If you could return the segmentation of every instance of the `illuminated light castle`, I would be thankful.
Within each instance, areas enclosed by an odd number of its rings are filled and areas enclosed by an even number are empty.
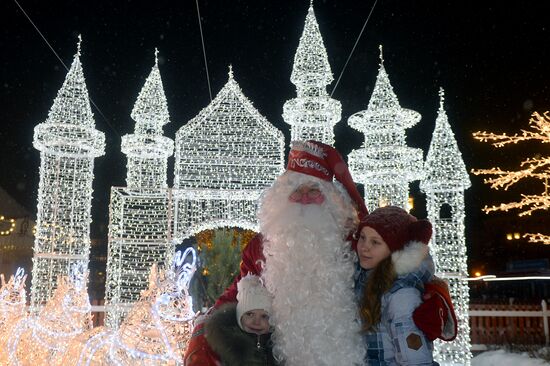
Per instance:
[[[258,200],[262,191],[271,185],[275,178],[283,172],[284,135],[255,109],[251,102],[245,97],[236,81],[230,68],[227,82],[210,104],[176,133],[174,196],[176,200],[176,234],[181,240],[201,231],[226,226],[236,226],[246,229],[257,230],[256,212]]]
[[[113,328],[117,328],[125,314],[140,297],[141,292],[147,288],[150,267],[157,263],[169,263],[174,253],[174,245],[171,239],[171,205],[167,182],[167,160],[173,151],[173,141],[163,135],[163,126],[169,122],[169,117],[166,99],[158,66],[157,52],[155,52],[155,64],[140,93],[130,116],[136,121],[134,134],[122,136],[122,152],[127,155],[127,187],[115,187],[111,189],[109,241],[107,264],[106,301],[108,308],[106,323]]]
[[[329,96],[326,90],[327,86],[333,81],[333,77],[327,55],[315,16],[312,4],[310,4],[303,31],[295,57],[291,80],[296,85],[297,97],[286,102],[284,106],[283,117],[286,123],[291,124],[291,140],[306,140],[313,139],[332,146],[334,142],[334,126],[341,118],[341,103]]]
[[[35,311],[49,299],[56,287],[58,275],[68,275],[70,266],[81,261],[87,269],[89,259],[92,187],[94,159],[104,154],[104,134],[95,129],[93,116],[88,99],[88,94],[80,60],[80,41],[78,49],[66,78],[49,112],[47,120],[35,127],[33,144],[40,152],[40,176],[38,194],[37,221],[33,261],[31,295],[31,305]]]
[[[458,320],[458,337],[452,342],[435,341],[435,359],[443,365],[469,365],[472,355],[470,351],[470,333],[468,312],[469,308],[469,289],[466,280],[468,276],[465,237],[465,213],[464,192],[471,184],[466,168],[444,109],[444,96],[442,88],[440,94],[440,105],[433,135],[425,163],[425,171],[426,177],[420,182],[420,188],[426,193],[428,218],[434,224],[434,236],[430,245],[438,274],[449,283],[451,295]]]
[[[370,211],[382,206],[393,205],[407,209],[409,193],[409,182],[421,179],[423,170],[423,154],[421,149],[407,147],[405,139],[405,129],[415,125],[420,119],[420,114],[412,110],[402,108],[394,92],[383,64],[382,48],[380,45],[380,65],[376,83],[367,110],[358,112],[349,117],[348,124],[353,128],[363,133],[365,137],[364,145],[359,149],[352,151],[348,157],[348,163],[355,182],[364,185],[365,204]]]

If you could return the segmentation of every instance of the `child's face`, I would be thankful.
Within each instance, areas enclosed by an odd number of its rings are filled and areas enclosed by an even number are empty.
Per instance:
[[[255,309],[244,313],[241,318],[241,322],[244,331],[250,333],[254,333],[260,335],[269,333],[269,316],[267,312],[263,310],[259,309]]]
[[[380,235],[372,227],[365,226],[361,231],[357,246],[357,252],[359,257],[360,265],[363,269],[371,269],[375,267],[383,260],[391,255],[390,249]]]

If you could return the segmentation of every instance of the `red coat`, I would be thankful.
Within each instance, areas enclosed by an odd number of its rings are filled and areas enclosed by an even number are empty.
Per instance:
[[[415,311],[413,318],[416,324],[431,340],[438,338],[449,341],[456,337],[457,329],[456,317],[448,290],[445,286],[437,283],[430,283],[425,286],[425,295],[430,294],[431,298],[423,302]],[[217,308],[223,304],[236,301],[237,289],[237,284],[242,277],[248,274],[260,275],[265,258],[263,254],[263,238],[261,234],[256,234],[243,250],[240,266],[240,272],[233,282],[218,299],[213,308]],[[217,356],[210,348],[204,336],[204,322],[199,322],[195,326],[192,337],[189,342],[184,361],[184,366],[217,366],[221,365]],[[436,319],[444,324],[439,324]]]

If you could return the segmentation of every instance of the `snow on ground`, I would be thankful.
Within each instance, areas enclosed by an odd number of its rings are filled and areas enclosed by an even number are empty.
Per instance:
[[[489,351],[481,353],[472,359],[471,365],[474,366],[549,366],[550,364],[546,360],[531,358],[526,354],[512,353],[501,350],[497,350],[495,351]]]

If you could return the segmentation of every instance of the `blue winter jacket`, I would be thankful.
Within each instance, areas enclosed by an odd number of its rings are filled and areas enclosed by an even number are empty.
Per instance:
[[[389,291],[383,295],[381,305],[381,322],[377,325],[377,332],[368,332],[363,335],[367,348],[367,352],[364,365],[373,366],[415,365],[428,366],[438,365],[433,359],[433,344],[415,324],[412,317],[413,311],[420,305],[425,282],[429,282],[432,278],[434,273],[434,266],[432,258],[428,254],[414,270],[398,277]],[[364,286],[371,271],[362,269],[359,265],[355,274],[355,294],[359,305],[362,298]]]

